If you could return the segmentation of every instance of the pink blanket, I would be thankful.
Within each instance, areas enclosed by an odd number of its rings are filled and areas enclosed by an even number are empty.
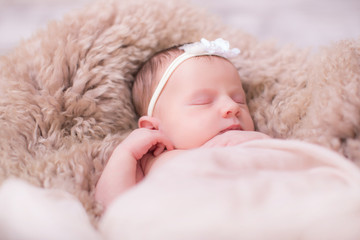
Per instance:
[[[139,184],[116,199],[110,206],[100,221],[99,229],[95,229],[90,223],[82,206],[75,198],[61,191],[39,189],[17,180],[9,180],[0,187],[0,235],[2,240],[19,239],[35,240],[70,239],[104,240],[145,239],[187,240],[260,239],[344,240],[360,240],[360,172],[358,168],[340,155],[321,147],[297,141],[288,141],[269,139],[252,141],[237,146],[218,148],[203,148],[186,152],[156,168]]]
[[[106,239],[214,239],[337,239],[360,239],[360,173],[357,167],[339,155],[321,147],[296,141],[271,140],[258,140],[232,147],[193,150],[179,156],[156,169],[141,183],[117,199],[109,208],[101,222],[101,229]]]

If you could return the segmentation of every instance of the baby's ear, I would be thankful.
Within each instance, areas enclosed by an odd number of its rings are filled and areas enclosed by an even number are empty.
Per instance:
[[[142,116],[138,121],[138,127],[141,128],[146,128],[154,130],[158,130],[159,128],[159,120],[157,118],[146,116]]]

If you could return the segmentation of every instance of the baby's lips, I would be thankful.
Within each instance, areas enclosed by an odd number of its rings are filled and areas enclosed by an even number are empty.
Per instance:
[[[240,124],[233,124],[226,128],[219,132],[221,133],[218,134],[221,134],[228,131],[233,130],[241,130],[239,131],[243,130]]]

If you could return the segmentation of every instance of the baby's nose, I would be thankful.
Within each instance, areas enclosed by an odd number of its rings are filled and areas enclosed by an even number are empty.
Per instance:
[[[239,104],[234,101],[232,99],[229,101],[227,101],[222,110],[222,117],[224,117],[225,118],[238,116],[239,112],[240,112],[240,108]]]

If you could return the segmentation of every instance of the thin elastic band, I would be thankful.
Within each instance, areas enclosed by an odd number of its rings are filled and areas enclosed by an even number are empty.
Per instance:
[[[209,55],[213,55],[209,53],[196,53],[198,54],[184,52],[184,53],[179,56],[169,65],[158,84],[153,94],[149,104],[147,114],[148,116],[152,116],[155,105],[159,97],[167,82],[171,75],[174,71],[181,63],[190,58],[198,56]]]

